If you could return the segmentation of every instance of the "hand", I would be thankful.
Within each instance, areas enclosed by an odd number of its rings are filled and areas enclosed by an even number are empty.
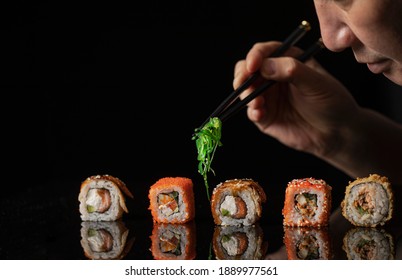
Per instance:
[[[279,46],[279,42],[256,43],[249,52],[245,60],[240,61],[236,64],[233,84],[236,89],[248,77],[258,70],[264,79],[279,81],[275,85],[249,103],[247,113],[249,118],[262,132],[275,138],[284,144],[295,149],[311,153],[323,157],[339,148],[341,128],[348,124],[358,112],[360,108],[346,88],[312,59],[303,64],[294,58],[302,52],[299,48],[292,48],[283,57],[275,58],[266,58]],[[256,87],[262,82],[262,78],[241,95],[240,99],[246,96]]]

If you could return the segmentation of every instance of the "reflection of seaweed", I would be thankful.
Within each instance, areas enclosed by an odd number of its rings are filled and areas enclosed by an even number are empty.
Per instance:
[[[342,248],[346,253],[348,259],[357,260],[389,260],[394,259],[394,246],[393,237],[383,229],[355,227],[349,230],[345,235],[343,239],[343,244]]]

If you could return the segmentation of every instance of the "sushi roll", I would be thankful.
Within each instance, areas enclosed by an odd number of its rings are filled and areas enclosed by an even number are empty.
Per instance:
[[[349,230],[345,235],[343,239],[343,244],[342,249],[346,252],[348,260],[391,260],[395,259],[394,250],[394,244],[393,237],[383,229],[370,228],[362,227],[356,227]]]
[[[235,226],[216,226],[213,235],[213,248],[216,260],[259,260],[264,259],[268,247],[268,243],[264,242],[263,231],[261,227],[257,224],[250,226],[245,226],[241,227]]]
[[[185,223],[194,219],[195,215],[195,209],[193,187],[193,183],[191,179],[182,177],[166,177],[160,179],[150,187],[149,194],[148,196],[150,201],[149,209],[151,212],[154,222],[165,223]]]
[[[81,215],[81,219],[84,221],[114,221],[120,219],[124,212],[129,213],[125,203],[125,196],[133,198],[132,194],[123,182],[119,179],[110,175],[97,175],[86,178],[86,180],[82,182],[78,199],[80,203],[79,208]]]
[[[183,224],[154,223],[151,237],[151,252],[155,260],[191,260],[196,258],[196,239],[195,222],[191,221]]]
[[[320,228],[308,227],[284,227],[284,243],[286,248],[287,256],[289,260],[327,260],[332,259],[332,255],[330,237],[327,227]]]
[[[254,224],[261,218],[262,212],[262,204],[266,202],[266,195],[262,187],[256,182],[251,179],[234,179],[228,180],[219,184],[214,188],[211,199],[211,209],[215,225],[230,226],[249,226]]]
[[[379,225],[383,225],[392,218],[394,202],[394,197],[390,182],[386,177],[382,177],[376,174],[372,174],[368,177],[364,178],[358,178],[352,182],[350,182],[345,191],[345,196],[341,203],[342,212],[343,216],[355,226],[374,227]]]
[[[125,226],[122,221],[115,221],[113,222],[82,222],[81,227],[81,245],[84,251],[85,256],[89,259],[98,260],[108,260],[123,259],[131,249],[135,239],[134,237],[128,239],[129,231]]]
[[[328,225],[331,208],[331,192],[332,188],[323,180],[319,180],[312,178],[305,178],[301,179],[295,179],[288,183],[285,194],[285,201],[282,213],[284,218],[283,223],[286,226],[304,226],[319,227]]]

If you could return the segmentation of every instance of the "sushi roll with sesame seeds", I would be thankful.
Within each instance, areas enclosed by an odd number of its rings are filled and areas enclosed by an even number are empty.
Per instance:
[[[160,179],[150,187],[148,197],[150,201],[149,209],[151,212],[154,222],[161,223],[185,223],[194,219],[195,215],[195,209],[193,187],[193,183],[191,179],[183,177],[166,177]]]
[[[385,224],[387,222],[392,218],[394,202],[394,197],[390,182],[387,177],[382,177],[376,174],[372,174],[365,178],[358,178],[352,182],[346,187],[345,196],[341,204],[342,212],[343,216],[355,226],[374,227]]]
[[[331,195],[332,187],[327,184],[324,180],[311,178],[305,178],[301,179],[294,179],[288,183],[285,194],[285,201],[282,213],[284,218],[282,223],[286,226],[296,227],[301,226],[319,227],[324,226],[328,226],[331,207]]]
[[[123,181],[116,177],[109,175],[97,175],[89,177],[81,183],[80,191],[78,199],[80,203],[79,208],[81,215],[81,219],[84,221],[115,221],[121,218],[124,213],[128,213],[128,210],[125,201],[126,196],[133,198],[133,196]]]
[[[258,183],[251,179],[234,179],[228,180],[219,184],[214,188],[211,199],[211,209],[214,221],[216,225],[229,226],[249,226],[254,224],[262,217],[262,204],[266,202],[266,195],[262,187]]]

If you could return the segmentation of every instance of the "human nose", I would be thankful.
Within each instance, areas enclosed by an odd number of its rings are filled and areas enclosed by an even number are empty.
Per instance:
[[[327,7],[323,5],[316,5],[316,9],[320,25],[321,36],[326,47],[330,50],[335,52],[339,52],[349,47],[351,47],[356,38],[353,32],[349,26],[346,20],[344,20],[343,15],[336,7]]]

